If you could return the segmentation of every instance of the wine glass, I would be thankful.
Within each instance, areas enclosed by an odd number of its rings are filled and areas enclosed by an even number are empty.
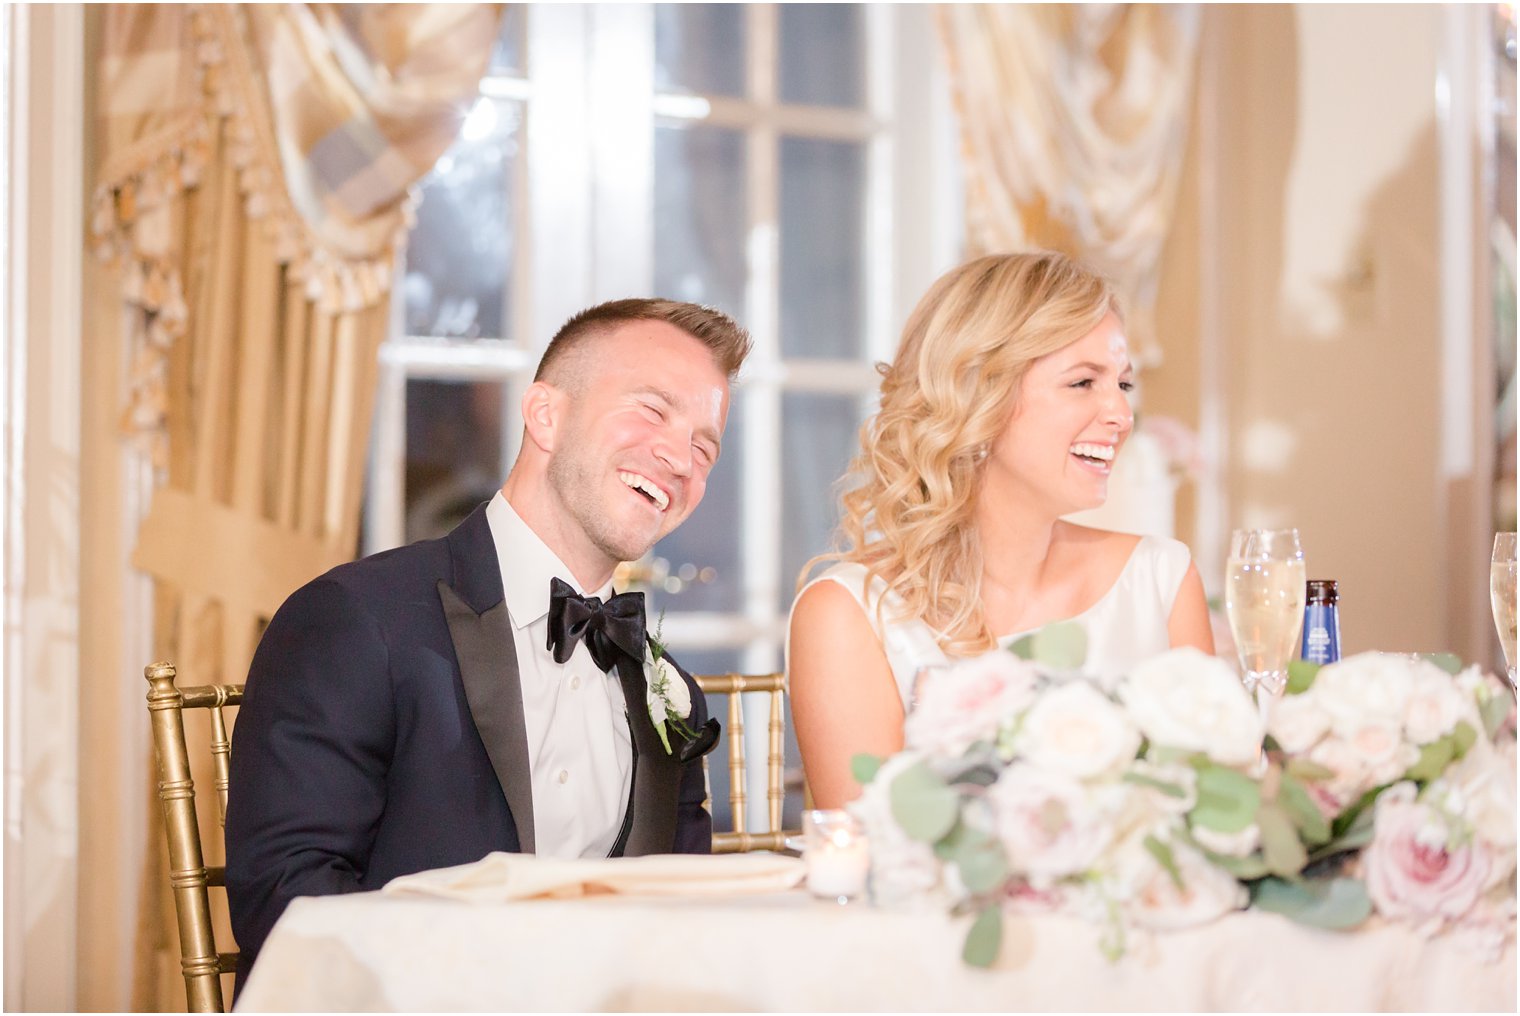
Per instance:
[[[1517,627],[1516,604],[1517,568],[1515,532],[1500,532],[1495,535],[1491,566],[1490,587],[1492,614],[1506,662],[1508,678],[1513,689],[1516,684],[1516,645]]]
[[[1232,532],[1225,587],[1225,608],[1245,678],[1245,686],[1254,694],[1259,689],[1272,696],[1281,692],[1286,684],[1287,665],[1297,645],[1304,615],[1306,588],[1306,571],[1297,529],[1243,529]]]

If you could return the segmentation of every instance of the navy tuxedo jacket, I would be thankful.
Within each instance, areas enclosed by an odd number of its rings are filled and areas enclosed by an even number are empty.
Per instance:
[[[232,927],[241,951],[239,986],[278,916],[293,897],[378,889],[397,875],[477,861],[491,851],[533,851],[531,787],[518,668],[496,552],[482,505],[444,539],[426,541],[339,566],[296,591],[275,614],[255,653],[234,730],[226,824],[227,881]],[[642,668],[630,663],[617,669],[626,699],[634,753],[631,801],[614,855],[710,852],[711,830],[700,760],[683,765],[663,749],[647,712]],[[692,693],[694,730],[707,720],[706,700],[683,671]]]

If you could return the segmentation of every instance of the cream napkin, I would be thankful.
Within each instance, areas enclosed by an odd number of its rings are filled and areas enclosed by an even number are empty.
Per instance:
[[[627,858],[591,859],[562,859],[494,851],[478,862],[397,877],[383,887],[384,894],[417,895],[486,903],[537,898],[562,898],[610,894],[657,896],[710,896],[782,892],[800,883],[805,875],[801,858],[761,853],[722,855],[655,855]]]

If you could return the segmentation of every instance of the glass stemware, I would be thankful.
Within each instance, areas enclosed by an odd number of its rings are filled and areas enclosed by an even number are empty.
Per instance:
[[[1306,587],[1306,571],[1297,529],[1245,529],[1233,531],[1225,583],[1225,608],[1249,692],[1261,691],[1273,696],[1281,692],[1286,683],[1287,666],[1297,645],[1304,614]]]
[[[1512,689],[1516,686],[1516,648],[1517,626],[1516,604],[1517,584],[1516,532],[1498,532],[1495,537],[1491,563],[1490,586],[1491,607],[1494,621],[1506,662],[1508,678]]]

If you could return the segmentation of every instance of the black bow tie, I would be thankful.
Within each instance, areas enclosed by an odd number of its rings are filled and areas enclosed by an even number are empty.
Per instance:
[[[611,597],[605,604],[597,596],[585,597],[578,595],[568,583],[556,577],[551,579],[547,649],[552,651],[554,662],[562,664],[569,660],[578,641],[584,641],[596,665],[604,671],[611,670],[620,652],[641,663],[644,655],[645,635],[644,597],[642,592],[625,592]]]

